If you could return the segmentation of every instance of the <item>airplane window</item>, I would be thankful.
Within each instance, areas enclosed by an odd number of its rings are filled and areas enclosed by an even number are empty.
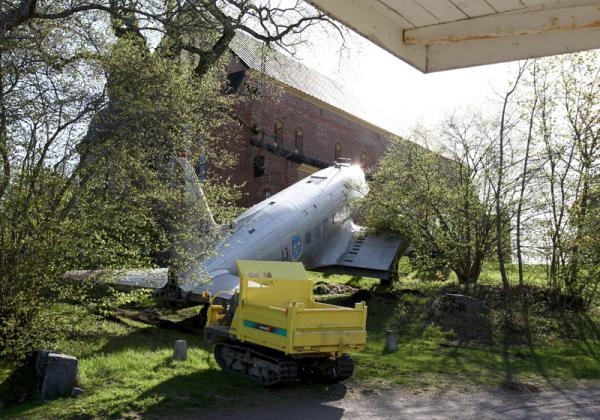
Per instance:
[[[311,232],[307,232],[309,233],[306,233],[305,240],[306,245],[309,245],[311,242]]]
[[[327,232],[327,219],[323,220],[322,224],[323,226],[323,231],[324,233]]]
[[[320,232],[320,228],[318,225],[315,229],[315,236],[317,239],[320,238],[321,233]]]

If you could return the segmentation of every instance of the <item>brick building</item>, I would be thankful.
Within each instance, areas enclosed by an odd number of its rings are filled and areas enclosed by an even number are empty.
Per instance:
[[[272,85],[273,93],[260,96],[260,100],[246,101],[238,107],[238,115],[248,127],[253,127],[253,132],[240,132],[239,137],[230,143],[239,156],[238,164],[229,175],[235,183],[245,183],[244,191],[245,195],[240,205],[250,206],[279,191],[310,174],[344,157],[366,168],[374,166],[385,152],[388,139],[394,135],[371,122],[377,119],[346,87],[303,65],[292,58],[268,48],[252,38],[238,34],[229,46],[233,57],[227,69],[230,87],[239,94],[245,94],[258,86]],[[265,78],[271,82],[263,84]]]

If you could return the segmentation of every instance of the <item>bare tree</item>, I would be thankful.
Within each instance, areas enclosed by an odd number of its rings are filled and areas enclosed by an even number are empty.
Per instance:
[[[534,93],[533,97],[533,101],[530,105],[525,152],[523,159],[523,165],[520,177],[520,187],[515,216],[516,218],[515,226],[516,230],[516,248],[518,268],[518,274],[519,288],[522,290],[524,282],[523,267],[522,236],[522,224],[523,208],[527,184],[530,178],[530,173],[529,164],[535,117],[537,112],[538,97],[537,88],[537,70],[536,63],[533,64],[532,79],[533,89]]]
[[[505,160],[507,138],[510,122],[509,124],[507,112],[511,97],[515,92],[524,73],[526,68],[526,63],[520,63],[516,77],[511,86],[505,93],[502,100],[502,109],[499,124],[498,149],[498,160],[496,181],[494,186],[495,194],[495,212],[496,240],[496,249],[500,273],[505,293],[510,289],[510,283],[506,269],[506,262],[507,256],[504,247],[505,232],[511,227],[507,226],[508,213],[509,209],[504,205],[505,193],[505,174],[507,170]]]

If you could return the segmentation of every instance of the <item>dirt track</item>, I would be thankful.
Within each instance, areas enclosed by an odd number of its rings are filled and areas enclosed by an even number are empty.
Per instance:
[[[505,418],[509,419],[530,418],[600,418],[600,386],[582,387],[568,390],[548,391],[533,393],[495,391],[459,393],[455,391],[438,393],[415,394],[396,391],[350,391],[341,384],[322,395],[292,397],[275,393],[266,401],[244,409],[226,410],[201,414],[202,419],[234,419],[289,420],[402,418],[413,419],[452,418]]]

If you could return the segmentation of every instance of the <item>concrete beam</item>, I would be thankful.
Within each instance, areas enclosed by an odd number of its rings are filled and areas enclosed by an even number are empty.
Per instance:
[[[600,4],[592,6],[584,6],[550,10],[543,10],[534,12],[526,11],[487,16],[461,21],[452,22],[406,30],[404,32],[404,42],[408,45],[426,45],[449,44],[467,41],[482,40],[509,37],[521,37],[536,34],[575,31],[587,29],[600,28]]]
[[[600,28],[595,28],[576,31],[543,33],[517,37],[498,38],[481,41],[473,40],[450,44],[440,44],[428,46],[428,58],[426,72],[431,72],[454,69],[472,66],[489,64],[575,52],[600,48]]]

